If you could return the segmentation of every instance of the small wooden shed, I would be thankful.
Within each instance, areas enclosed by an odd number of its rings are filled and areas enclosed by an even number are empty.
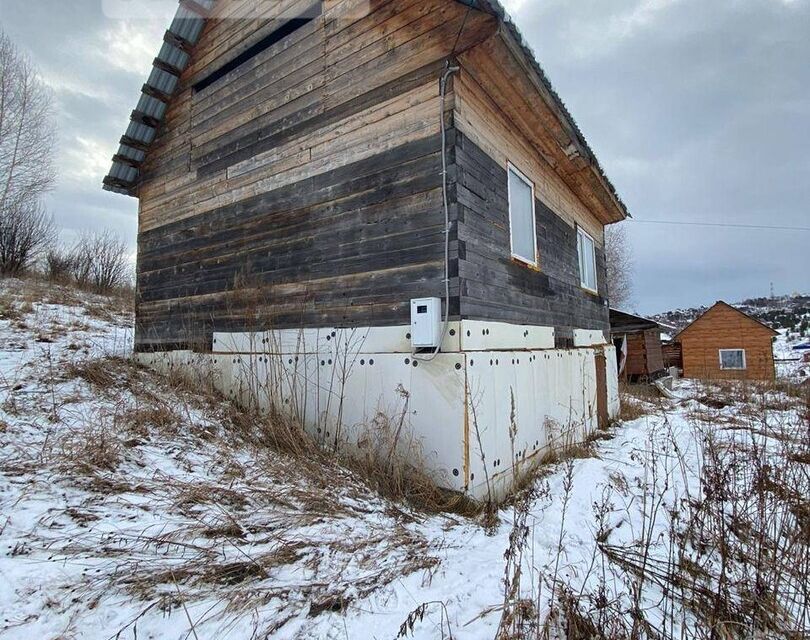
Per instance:
[[[775,369],[773,353],[773,339],[778,335],[775,330],[723,301],[719,301],[675,336],[675,341],[682,346],[683,374],[686,378],[763,380],[775,380]]]
[[[617,350],[617,359],[620,377],[625,380],[633,381],[656,378],[664,372],[664,363],[660,335],[661,329],[659,324],[652,320],[617,310],[610,309],[611,338]]]

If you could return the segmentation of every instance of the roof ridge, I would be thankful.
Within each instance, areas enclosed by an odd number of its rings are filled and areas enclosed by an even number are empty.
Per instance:
[[[739,309],[733,305],[728,303],[723,300],[718,300],[677,333],[674,337],[675,339],[682,334],[709,313],[713,309],[721,305],[729,308],[741,315],[745,318],[754,322],[773,333],[774,335],[778,335],[777,331],[763,322]]]

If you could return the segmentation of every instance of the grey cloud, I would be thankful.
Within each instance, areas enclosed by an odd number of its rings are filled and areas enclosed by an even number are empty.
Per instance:
[[[746,2],[688,0],[661,2],[574,2],[526,3],[517,20],[637,221],[628,223],[636,255],[637,306],[643,313],[692,304],[766,294],[772,281],[779,292],[810,289],[810,261],[807,250],[810,233],[645,225],[639,220],[656,219],[774,225],[810,226],[810,64],[810,6],[804,1],[754,0]],[[627,16],[644,5],[660,7],[626,29],[616,28],[616,16]]]

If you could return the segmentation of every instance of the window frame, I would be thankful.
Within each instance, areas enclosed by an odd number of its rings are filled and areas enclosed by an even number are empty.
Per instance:
[[[720,369],[724,371],[743,371],[747,370],[747,359],[746,350],[742,348],[733,348],[729,349],[719,349],[718,352]],[[723,361],[723,353],[742,352],[742,367],[725,367]]]
[[[598,288],[599,282],[596,255],[596,240],[587,232],[581,226],[577,225],[577,243],[578,265],[580,273],[580,284],[581,288],[591,293],[598,294]],[[584,280],[583,265],[583,260],[580,251],[581,247],[580,236],[583,236],[590,240],[592,248],[591,256],[594,280],[594,287],[590,287]]]
[[[509,230],[510,240],[510,252],[512,259],[516,260],[522,263],[535,268],[539,268],[539,253],[537,237],[536,201],[536,191],[534,182],[530,179],[511,162],[507,162],[507,179],[508,201]],[[513,232],[514,228],[512,210],[512,204],[513,200],[510,176],[510,172],[513,173],[521,180],[530,187],[531,191],[532,231],[534,255],[533,261],[515,252]]]

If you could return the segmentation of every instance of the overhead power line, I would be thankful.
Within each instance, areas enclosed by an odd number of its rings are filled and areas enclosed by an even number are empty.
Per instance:
[[[656,224],[686,226],[696,226],[728,228],[763,230],[798,231],[806,231],[810,232],[810,227],[770,225],[741,224],[735,223],[701,222],[685,221],[663,220],[647,220],[635,218],[631,218],[631,222],[636,222],[648,224]]]

